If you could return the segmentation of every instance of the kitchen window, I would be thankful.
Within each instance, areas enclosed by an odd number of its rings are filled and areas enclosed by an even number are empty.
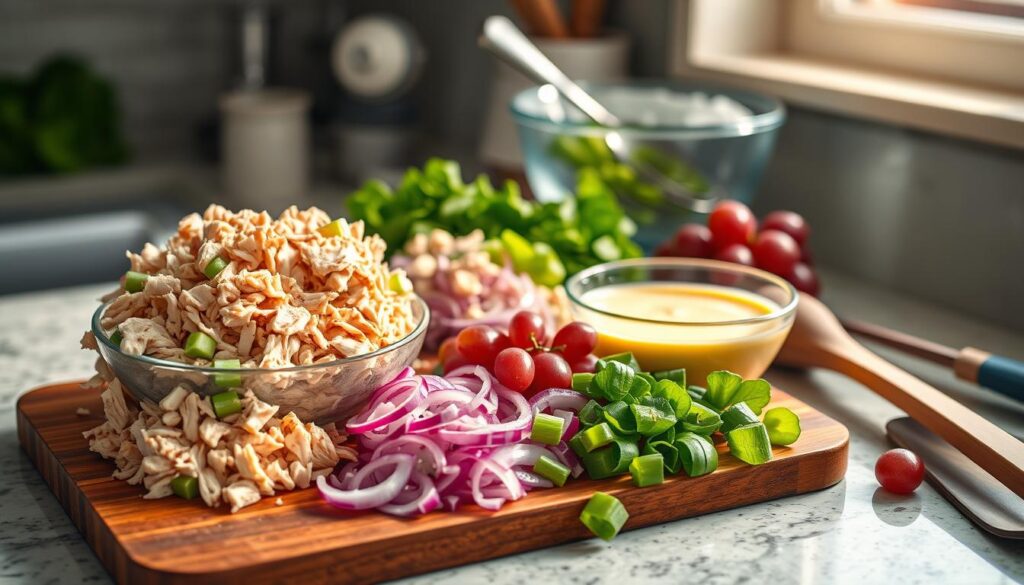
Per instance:
[[[721,81],[774,93],[795,104],[1002,145],[1024,148],[1024,0],[677,0],[671,62],[676,75]]]

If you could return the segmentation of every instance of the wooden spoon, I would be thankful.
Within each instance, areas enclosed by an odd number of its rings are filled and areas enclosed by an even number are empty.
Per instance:
[[[848,334],[833,313],[822,303],[809,295],[801,294],[793,327],[778,359],[779,363],[796,366],[826,368],[846,375],[860,382],[905,412],[937,435],[944,439],[1018,495],[1024,498],[1024,444],[984,418],[940,391],[884,360],[861,345]]]

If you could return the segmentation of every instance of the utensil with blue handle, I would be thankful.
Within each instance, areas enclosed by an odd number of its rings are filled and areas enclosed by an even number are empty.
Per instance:
[[[842,324],[850,333],[876,341],[952,369],[958,378],[976,384],[1017,400],[1024,402],[1024,362],[971,347],[957,349],[873,324],[852,320],[841,320]]]

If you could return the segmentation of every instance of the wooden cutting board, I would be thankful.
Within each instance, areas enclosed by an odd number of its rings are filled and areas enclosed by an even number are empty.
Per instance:
[[[625,530],[822,489],[840,482],[847,468],[848,432],[844,426],[781,391],[774,390],[772,406],[787,406],[800,416],[804,434],[791,448],[775,448],[773,461],[755,468],[737,461],[719,444],[720,466],[713,474],[699,478],[671,477],[658,487],[635,488],[628,476],[607,480],[576,480],[559,489],[538,490],[494,513],[468,506],[455,513],[437,512],[415,519],[401,519],[373,512],[354,514],[333,509],[321,501],[315,488],[283,494],[283,506],[268,498],[231,516],[225,509],[210,510],[197,500],[187,501],[172,497],[153,501],[140,499],[145,490],[111,479],[112,464],[89,451],[81,432],[102,422],[102,407],[98,391],[81,390],[76,383],[42,387],[23,395],[17,403],[19,442],[107,570],[120,583],[273,583],[301,577],[304,583],[365,583],[407,576],[592,537],[577,518],[588,498],[597,489],[618,496],[631,514]],[[89,408],[90,416],[76,415],[78,407]]]

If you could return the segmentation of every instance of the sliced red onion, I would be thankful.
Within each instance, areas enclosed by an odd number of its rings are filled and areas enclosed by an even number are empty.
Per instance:
[[[533,396],[529,402],[531,408],[536,412],[544,412],[558,409],[569,410],[577,412],[583,408],[589,400],[586,396],[574,390],[557,388],[551,388],[540,392]]]
[[[393,454],[376,459],[361,469],[352,479],[353,489],[342,490],[328,484],[323,475],[317,478],[318,489],[327,501],[333,506],[350,510],[360,510],[379,507],[385,505],[397,496],[408,482],[415,463],[415,457],[407,454]],[[391,474],[384,480],[371,487],[361,487],[363,481],[376,471],[389,467],[393,468]]]
[[[441,506],[442,501],[433,481],[426,475],[420,472],[414,471],[410,480],[418,486],[414,498],[407,502],[382,505],[377,508],[386,513],[398,516],[409,516],[426,514]]]
[[[380,445],[374,452],[371,460],[375,460],[384,455],[399,453],[403,453],[416,456],[417,470],[435,476],[445,467],[446,463],[445,455],[441,448],[434,442],[424,437],[415,435],[403,435],[389,442]]]
[[[474,502],[482,508],[493,510],[500,509],[506,499],[518,499],[524,495],[521,484],[511,471],[488,459],[481,459],[475,464],[470,473],[470,484]],[[488,497],[482,490],[481,481],[486,473],[492,474],[502,482],[507,493],[507,497]]]
[[[515,470],[514,473],[526,489],[541,488],[550,488],[555,485],[549,480],[526,470]]]
[[[353,434],[360,434],[378,429],[398,420],[413,410],[426,395],[425,386],[421,378],[415,377],[411,378],[402,378],[390,383],[394,385],[384,393],[398,401],[393,404],[389,402],[376,402],[368,414],[360,413],[347,422],[346,429]],[[379,412],[379,406],[390,405],[384,412]]]
[[[563,433],[561,438],[563,441],[567,441],[573,437],[578,430],[580,425],[578,417],[571,411],[559,409],[555,409],[552,413],[552,415],[560,417],[565,421],[563,425]]]
[[[557,456],[561,463],[569,467],[573,478],[577,478],[583,473],[584,469],[582,464],[576,454],[566,442],[562,441],[557,445],[551,447],[552,452]]]

